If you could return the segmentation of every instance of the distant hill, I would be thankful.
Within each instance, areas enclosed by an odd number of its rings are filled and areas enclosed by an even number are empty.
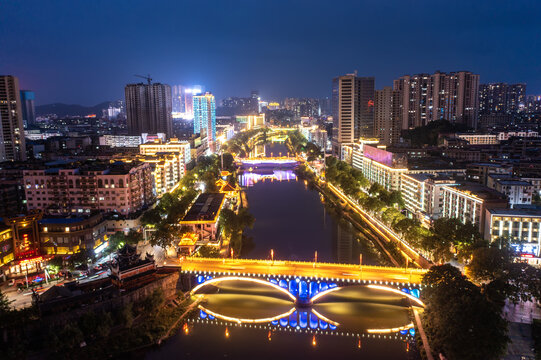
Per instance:
[[[58,103],[42,105],[36,106],[36,114],[39,116],[50,114],[57,114],[58,117],[73,116],[85,116],[91,114],[101,115],[101,110],[108,108],[110,101],[108,101],[92,106],[85,106],[73,104],[68,104]]]

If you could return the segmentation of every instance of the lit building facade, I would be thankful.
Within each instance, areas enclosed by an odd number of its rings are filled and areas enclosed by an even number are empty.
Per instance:
[[[507,199],[504,195],[492,189],[476,184],[467,184],[465,185],[457,185],[453,186],[449,185],[442,187],[443,201],[443,208],[442,215],[443,217],[459,219],[463,223],[471,222],[478,228],[480,232],[484,231],[485,210],[492,208],[507,208]]]
[[[74,254],[83,249],[98,251],[107,245],[103,246],[107,241],[107,223],[100,212],[92,215],[84,217],[63,217],[45,218],[39,221],[39,225],[41,248],[42,254],[56,255],[54,254],[63,255]]]
[[[42,212],[32,212],[27,215],[21,216],[3,218],[3,223],[0,232],[0,241],[2,248],[0,253],[2,257],[2,275],[11,277],[31,274],[42,271],[44,267],[44,259],[40,250],[40,243],[38,222],[42,217]]]
[[[28,90],[21,90],[20,93],[21,102],[22,116],[24,126],[33,125],[35,122],[36,117],[35,108],[35,92]]]
[[[513,207],[516,205],[524,205],[531,204],[534,190],[534,186],[530,183],[526,181],[521,180],[509,179],[499,179],[492,182],[492,188],[508,197],[509,204]]]
[[[193,96],[194,124],[194,134],[201,134],[201,137],[206,143],[211,152],[215,152],[216,130],[216,109],[215,96],[208,92],[203,95],[199,95]]]
[[[146,163],[151,164],[155,187],[157,196],[160,196],[170,191],[177,186],[180,180],[186,173],[188,163],[191,161],[191,150],[189,142],[183,141],[174,138],[167,142],[157,141],[143,144],[139,147],[141,156],[137,158]]]
[[[22,106],[20,97],[19,82],[17,77],[8,75],[0,75],[0,161],[26,161],[26,150],[22,112]]]
[[[110,163],[106,162],[96,162],[91,164],[81,164],[64,168],[48,167],[23,171],[24,184],[28,210],[42,210],[51,215],[88,214],[94,211],[115,212],[126,215],[139,211],[151,205],[154,201],[154,186],[151,165],[138,162],[127,163],[121,162]]]
[[[457,137],[468,142],[471,145],[494,145],[499,144],[498,135],[494,134],[478,134],[472,133],[474,134],[457,134]]]
[[[389,191],[396,191],[400,190],[401,174],[408,172],[407,163],[405,157],[368,145],[364,145],[363,149],[362,164],[362,169],[363,174],[370,182],[379,184]]]
[[[509,114],[518,113],[521,108],[526,104],[526,84],[488,83],[490,84],[481,84],[479,88],[480,112],[484,114],[497,113],[505,113]]]
[[[436,219],[442,216],[443,206],[442,187],[448,185],[455,185],[456,183],[451,177],[444,174],[433,174],[425,173],[411,174],[403,173],[401,176],[400,190],[405,204],[406,209],[419,218],[427,221]]]
[[[118,147],[138,147],[141,143],[141,136],[137,136],[115,135],[103,135],[99,137],[99,144],[103,146]]]
[[[341,145],[345,143],[353,143],[362,137],[372,138],[374,131],[374,77],[357,77],[355,73],[333,78],[332,95],[333,129],[332,149],[335,156],[339,155],[341,151]]]
[[[374,137],[378,138],[381,144],[388,146],[399,144],[401,129],[402,131],[400,115],[400,92],[391,88],[393,87],[385,87],[381,90],[375,90],[374,113]]]
[[[261,114],[257,115],[243,115],[235,116],[236,120],[237,123],[241,124],[241,128],[244,129],[248,130],[261,128],[265,126],[265,114]]]
[[[458,123],[465,124],[473,128],[477,127],[479,107],[479,75],[464,71],[459,72],[427,74],[407,75],[394,81],[393,88],[400,92],[400,113],[402,129],[410,129],[428,124],[429,122],[444,119],[452,123]]]
[[[534,265],[541,265],[540,255],[541,239],[541,214],[538,210],[495,208],[487,210],[486,215],[484,238],[491,242],[495,242],[500,238],[509,238],[512,247],[518,255],[527,260]]]

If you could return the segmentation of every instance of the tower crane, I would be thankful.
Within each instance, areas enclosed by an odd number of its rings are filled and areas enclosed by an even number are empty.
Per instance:
[[[149,85],[150,85],[153,79],[151,77],[149,73],[147,76],[137,75],[133,75],[136,77],[142,78],[147,80],[148,84]]]

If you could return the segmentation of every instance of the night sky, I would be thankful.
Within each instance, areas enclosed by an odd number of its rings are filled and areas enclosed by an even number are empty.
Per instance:
[[[454,0],[450,1],[398,0],[347,1],[245,0],[196,1],[168,0],[0,0],[0,74],[13,74],[20,78],[22,88],[35,90],[37,104],[59,102],[92,105],[103,101],[123,98],[124,84],[139,81],[133,74],[151,74],[155,81],[171,84],[202,84],[220,99],[229,96],[248,96],[252,89],[259,89],[261,96],[266,100],[288,97],[328,97],[333,76],[358,70],[358,75],[375,76],[378,88],[392,84],[392,80],[402,75],[423,72],[468,70],[481,74],[481,82],[527,82],[527,94],[541,94],[541,1]]]

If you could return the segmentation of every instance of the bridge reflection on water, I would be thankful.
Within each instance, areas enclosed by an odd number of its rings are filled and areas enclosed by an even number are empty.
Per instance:
[[[295,307],[295,298],[283,288],[255,279],[217,279],[198,285],[192,292],[193,298],[201,301],[198,315],[192,322],[216,323],[221,325],[263,328],[274,331],[281,331],[363,337],[402,338],[414,337],[415,331],[410,318],[410,306],[420,306],[403,294],[391,292],[383,288],[375,288],[362,285],[355,285],[341,288],[337,287],[313,297],[313,304],[308,307]]]

